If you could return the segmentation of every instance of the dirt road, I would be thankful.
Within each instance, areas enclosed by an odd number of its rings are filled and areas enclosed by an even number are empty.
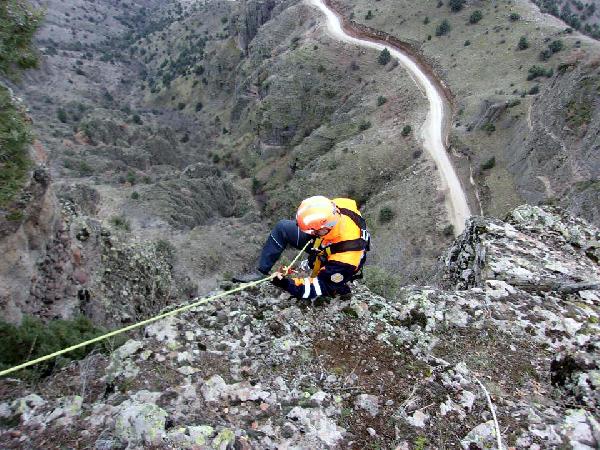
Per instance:
[[[360,29],[352,30],[352,25],[347,23],[342,24],[339,16],[325,4],[325,0],[305,0],[311,5],[316,7],[324,13],[327,19],[327,28],[333,37],[341,41],[378,50],[388,49],[392,57],[397,58],[400,64],[405,68],[429,101],[429,109],[426,119],[421,128],[420,135],[424,147],[436,164],[440,177],[441,189],[447,192],[446,199],[449,220],[454,226],[455,234],[461,233],[464,229],[464,222],[471,214],[464,190],[449,158],[444,144],[445,114],[449,114],[449,109],[445,100],[445,93],[435,85],[420,65],[401,49],[383,40],[371,38],[362,38]]]

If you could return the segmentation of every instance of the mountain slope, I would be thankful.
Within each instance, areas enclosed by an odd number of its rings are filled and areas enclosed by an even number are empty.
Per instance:
[[[493,219],[475,218],[447,254],[443,278],[452,290],[408,286],[388,301],[359,286],[352,301],[334,300],[322,306],[304,306],[266,285],[198,308],[190,313],[156,323],[109,355],[96,354],[68,367],[36,386],[2,379],[2,438],[8,448],[62,445],[103,448],[229,448],[361,448],[375,444],[383,448],[438,448],[461,441],[464,448],[492,448],[494,440],[490,411],[477,379],[484,383],[492,397],[506,446],[548,448],[571,445],[584,449],[597,447],[598,375],[600,301],[596,291],[560,292],[561,286],[600,277],[596,261],[599,230],[558,210],[523,207],[516,209],[506,223]]]

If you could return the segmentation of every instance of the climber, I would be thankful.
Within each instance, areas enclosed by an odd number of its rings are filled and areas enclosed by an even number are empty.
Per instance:
[[[360,214],[355,201],[347,198],[338,198],[331,200],[322,196],[314,196],[304,200],[299,207],[296,216],[296,220],[280,220],[272,230],[263,247],[258,266],[257,271],[234,277],[233,281],[246,283],[259,280],[267,275],[288,244],[300,250],[309,242],[313,242],[308,248],[309,258],[300,265],[301,269],[312,269],[312,275],[308,278],[288,278],[280,270],[272,279],[273,284],[287,291],[294,297],[305,299],[312,299],[322,295],[332,297],[351,293],[348,282],[361,277],[367,251],[370,250],[370,236],[367,230],[365,221]]]

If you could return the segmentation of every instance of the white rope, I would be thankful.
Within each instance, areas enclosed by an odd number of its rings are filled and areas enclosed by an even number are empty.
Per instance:
[[[472,377],[476,380],[484,392],[490,409],[491,411],[495,427],[495,433],[496,433],[498,449],[503,450],[500,431],[494,407],[489,393],[481,381],[471,372]]]

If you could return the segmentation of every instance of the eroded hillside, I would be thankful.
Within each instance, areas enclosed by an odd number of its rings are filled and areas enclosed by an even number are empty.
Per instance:
[[[48,12],[37,39],[42,51],[39,70],[26,72],[22,83],[11,83],[30,109],[36,132],[35,151],[50,170],[48,195],[31,203],[32,209],[45,212],[47,227],[39,232],[35,257],[24,257],[30,250],[21,240],[8,240],[3,246],[11,261],[23,260],[22,275],[4,296],[13,318],[20,317],[19,310],[65,317],[85,308],[81,297],[106,305],[129,300],[104,295],[94,284],[106,276],[72,224],[93,221],[125,244],[166,242],[173,250],[174,298],[183,293],[206,292],[233,272],[251,267],[271,222],[291,215],[301,199],[312,194],[357,198],[376,238],[371,260],[377,277],[393,277],[392,284],[430,277],[436,259],[453,234],[446,217],[443,192],[436,187],[436,165],[422,152],[417,132],[424,120],[427,106],[412,80],[397,63],[378,64],[378,53],[338,42],[328,36],[316,11],[302,2],[213,2],[206,4],[135,2],[98,4],[43,2]],[[36,227],[37,222],[26,215],[12,221],[13,228]],[[124,291],[115,285],[109,291]],[[50,261],[39,262],[46,254]]]
[[[335,1],[343,14],[359,23],[384,31],[411,44],[428,58],[439,74],[447,83],[455,98],[455,117],[450,137],[451,149],[458,167],[464,167],[463,180],[468,180],[471,173],[477,184],[477,193],[484,212],[501,217],[516,205],[524,201],[534,204],[542,202],[557,203],[596,223],[598,215],[597,206],[591,199],[595,194],[598,165],[594,155],[586,153],[597,146],[598,108],[596,90],[600,81],[598,71],[598,43],[556,20],[550,19],[528,1],[485,2],[481,1],[423,2],[383,0],[374,5],[368,2],[354,1]]]

